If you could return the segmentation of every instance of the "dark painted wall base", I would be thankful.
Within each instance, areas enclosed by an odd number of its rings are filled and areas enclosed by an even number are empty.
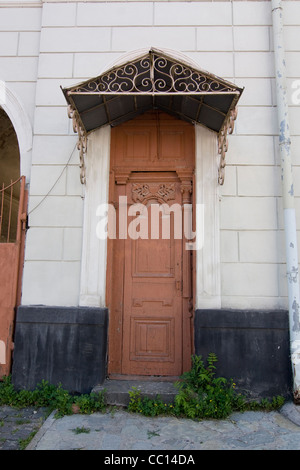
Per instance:
[[[216,353],[218,359],[216,373],[228,379],[232,378],[237,385],[238,390],[244,395],[253,398],[272,397],[278,394],[290,398],[292,391],[292,376],[290,359],[288,313],[284,311],[258,311],[228,310],[223,309],[219,310],[195,310],[195,353],[206,359],[210,352]]]
[[[108,313],[107,309],[101,308],[73,307],[20,306],[17,313],[16,326],[15,332],[12,374],[12,380],[16,389],[24,389],[33,390],[43,379],[54,385],[61,383],[63,388],[72,393],[89,393],[96,384],[102,383],[105,378],[106,368],[107,335]]]
[[[22,306],[18,308],[15,336],[15,346],[13,358],[12,380],[17,389],[33,389],[44,379],[53,384],[61,383],[64,388],[73,393],[89,393],[94,386],[103,382],[106,376],[108,309],[80,307],[75,308],[35,306]],[[220,309],[222,310],[195,310],[195,353],[206,359],[210,351],[218,356],[216,375],[233,379],[241,393],[251,398],[272,397],[276,395],[292,396],[292,380],[289,345],[288,313],[284,311],[249,311]]]

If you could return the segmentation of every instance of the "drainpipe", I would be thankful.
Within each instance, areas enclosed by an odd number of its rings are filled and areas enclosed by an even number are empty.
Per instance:
[[[281,0],[272,0],[273,33],[276,81],[277,107],[279,131],[279,143],[281,159],[281,173],[285,236],[288,291],[289,311],[290,351],[293,376],[293,396],[295,404],[300,404],[300,348],[299,283],[296,220],[294,201],[294,190],[292,172],[290,131],[289,128],[288,109],[284,46],[283,33],[283,9]]]

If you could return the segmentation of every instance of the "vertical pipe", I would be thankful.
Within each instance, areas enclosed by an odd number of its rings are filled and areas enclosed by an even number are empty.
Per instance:
[[[298,264],[296,220],[294,201],[294,191],[292,171],[291,148],[288,112],[288,105],[285,64],[285,57],[283,31],[283,9],[281,0],[272,0],[273,37],[274,41],[275,74],[276,80],[277,109],[279,132],[279,142],[281,161],[281,177],[286,250],[287,279],[288,287],[289,315],[290,347],[291,361],[293,376],[293,395],[295,403],[300,403],[300,348],[299,281]]]

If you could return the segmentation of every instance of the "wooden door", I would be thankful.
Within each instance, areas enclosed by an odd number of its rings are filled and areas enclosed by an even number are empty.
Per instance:
[[[23,175],[19,180],[5,188],[0,191],[0,377],[9,375],[11,372],[13,342],[16,308],[20,305],[21,299],[21,286],[24,256],[25,236],[28,193],[25,189],[25,178]],[[17,200],[15,203],[13,197],[13,189],[19,193]],[[16,206],[13,211],[13,204]]]
[[[109,354],[108,371],[112,379],[130,376],[152,376],[177,377],[189,367],[192,350],[192,252],[186,251],[183,229],[183,204],[191,201],[194,153],[194,127],[165,115],[159,115],[159,122],[154,112],[112,130],[110,201],[116,209],[116,239],[108,241],[107,294],[110,319],[109,324]]]
[[[176,174],[171,175],[158,172],[154,174],[140,173],[132,174],[126,186],[127,199],[129,206],[134,211],[129,210],[128,223],[128,237],[125,242],[124,295],[122,367],[122,374],[139,375],[158,375],[179,376],[182,371],[182,238],[175,239],[176,232],[181,231],[182,224],[180,183]]]

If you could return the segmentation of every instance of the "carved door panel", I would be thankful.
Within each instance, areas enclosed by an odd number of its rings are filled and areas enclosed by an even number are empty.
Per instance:
[[[181,229],[182,225],[181,210],[181,196],[180,183],[176,175],[164,179],[164,174],[157,171],[156,175],[139,173],[132,176],[126,186],[127,199],[129,204],[128,235],[125,245],[123,342],[122,361],[122,373],[133,375],[163,375],[176,376],[181,374],[182,370],[182,250]]]

